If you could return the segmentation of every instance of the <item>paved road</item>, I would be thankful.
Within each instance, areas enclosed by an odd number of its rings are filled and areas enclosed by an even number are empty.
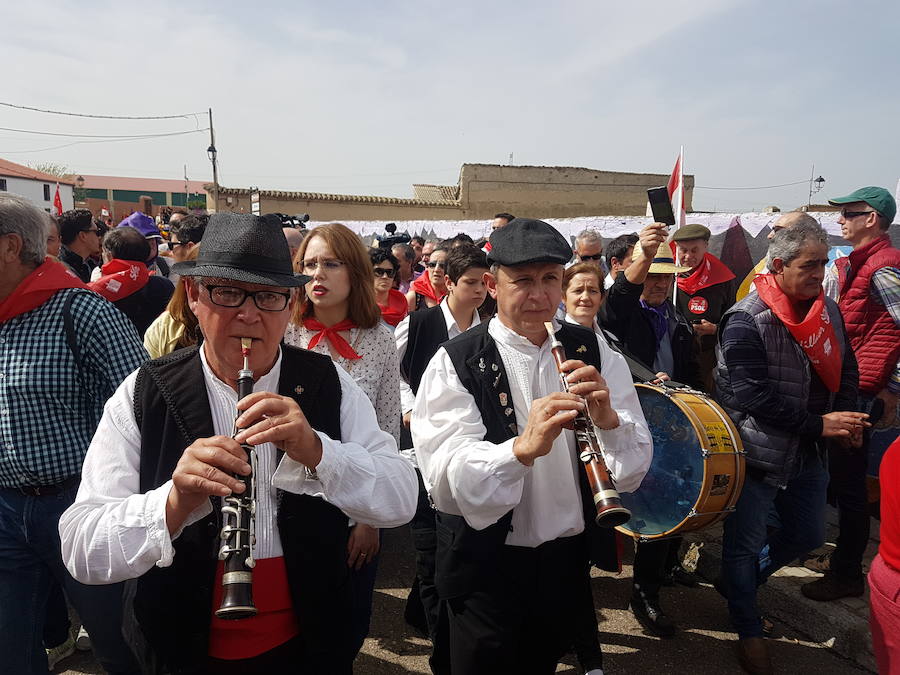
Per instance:
[[[626,607],[630,589],[630,565],[619,575],[595,573],[593,587],[606,659],[605,670],[608,674],[656,672],[660,675],[672,673],[710,674],[740,673],[732,653],[734,634],[729,631],[725,603],[712,587],[664,589],[664,604],[682,628],[679,635],[669,641],[645,635]],[[407,527],[385,532],[385,544],[375,596],[371,634],[357,660],[356,673],[363,675],[397,675],[407,673],[429,673],[427,662],[430,643],[413,635],[402,619],[408,586],[413,576],[412,551]],[[868,672],[784,626],[775,624],[785,634],[771,645],[777,672],[795,675],[841,675]],[[79,654],[61,663],[56,671],[72,675],[102,673],[89,654]],[[570,656],[557,671],[562,673],[579,673]]]

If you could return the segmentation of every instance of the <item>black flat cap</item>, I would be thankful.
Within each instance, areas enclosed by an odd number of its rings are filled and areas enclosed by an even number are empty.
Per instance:
[[[172,270],[182,276],[212,277],[248,283],[284,287],[300,287],[311,279],[307,276],[294,274],[290,252],[280,220],[247,214],[218,213],[211,216],[204,234],[197,260],[173,264]]]
[[[491,249],[488,255],[488,263],[509,266],[513,266],[540,263],[552,263],[564,265],[572,258],[573,252],[568,242],[553,226],[541,220],[522,218],[515,218],[504,227],[494,230],[490,237]]]

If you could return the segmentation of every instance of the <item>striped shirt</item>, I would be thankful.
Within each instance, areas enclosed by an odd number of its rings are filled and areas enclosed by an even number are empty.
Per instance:
[[[110,303],[95,293],[82,290],[68,289],[58,292],[41,306],[0,324],[0,487],[11,487],[54,485],[80,473],[83,460],[107,400],[126,376],[146,360],[147,355],[131,321]],[[67,343],[63,312],[65,298],[76,293],[71,308],[81,364],[80,369]]]

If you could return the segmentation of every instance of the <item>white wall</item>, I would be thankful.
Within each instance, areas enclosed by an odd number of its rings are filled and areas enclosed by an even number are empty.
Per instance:
[[[53,209],[53,201],[56,189],[56,183],[36,180],[13,176],[5,176],[0,173],[0,178],[5,179],[7,184],[6,191],[29,199],[42,209],[55,213]],[[63,211],[69,210],[74,208],[73,186],[60,184],[59,188]],[[44,200],[44,184],[49,185],[49,201]]]

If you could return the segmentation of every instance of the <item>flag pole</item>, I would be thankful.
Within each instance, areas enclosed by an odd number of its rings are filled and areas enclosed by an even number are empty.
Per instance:
[[[683,196],[684,192],[683,171],[684,156],[683,145],[681,145],[678,163],[678,186],[676,192],[678,195],[678,202],[673,211],[675,215],[676,225],[676,231],[681,225],[684,198]],[[678,271],[674,275],[672,301],[677,312]],[[675,253],[675,262],[676,268],[680,265],[678,249],[676,244]]]

